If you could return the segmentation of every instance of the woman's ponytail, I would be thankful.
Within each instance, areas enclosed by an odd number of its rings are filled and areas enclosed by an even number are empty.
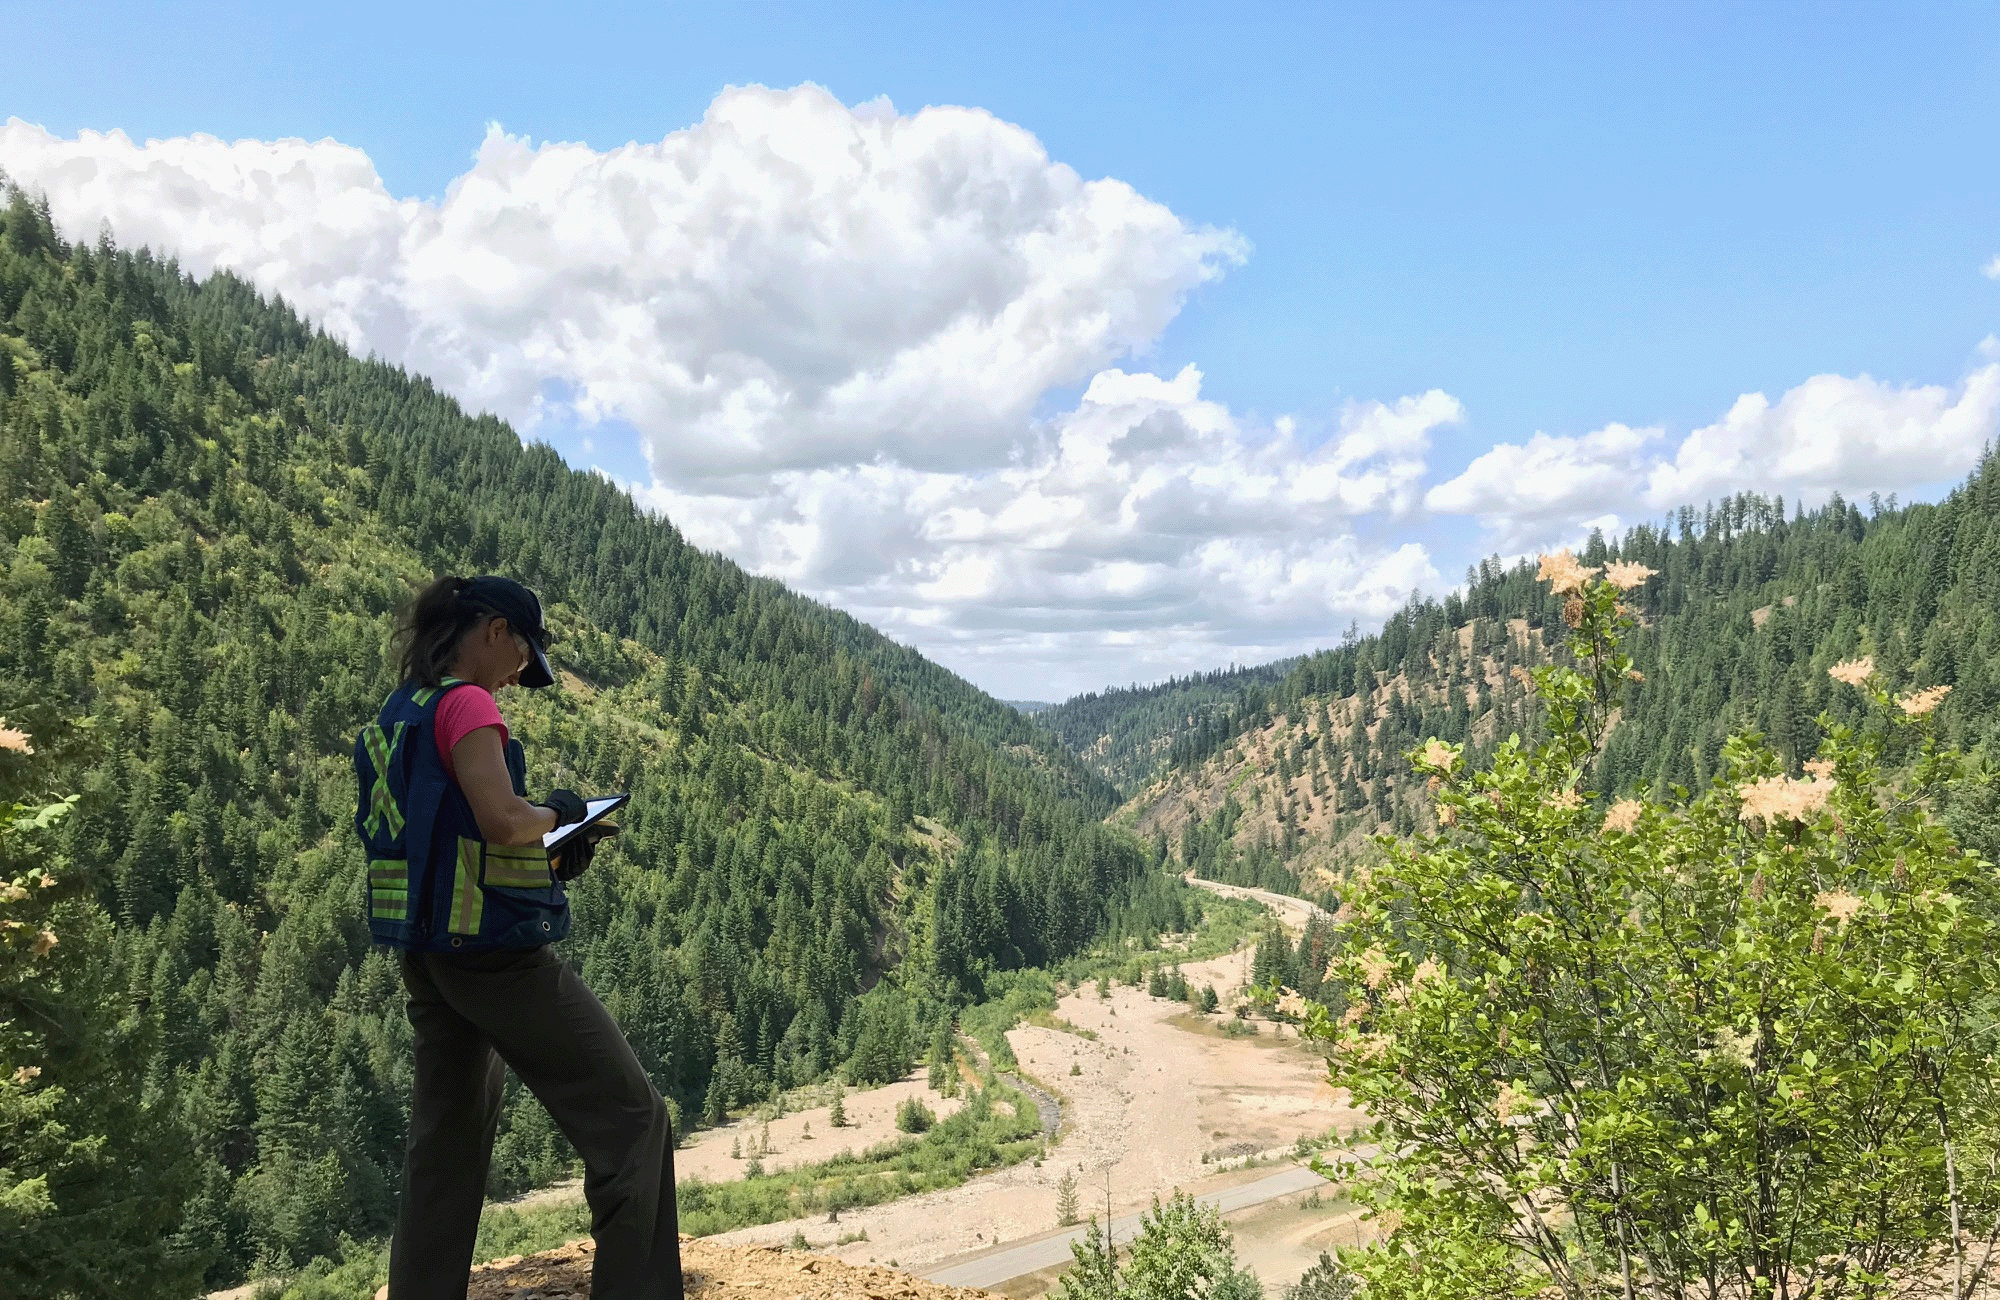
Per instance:
[[[401,683],[437,686],[450,665],[465,634],[488,615],[458,598],[471,579],[444,575],[426,586],[400,611],[395,638]]]

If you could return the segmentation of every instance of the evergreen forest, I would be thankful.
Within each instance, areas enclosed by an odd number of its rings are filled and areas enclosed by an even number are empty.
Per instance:
[[[176,1296],[294,1267],[387,1228],[400,1168],[409,1035],[394,962],[368,943],[349,746],[394,683],[385,655],[395,609],[436,573],[505,572],[539,589],[548,608],[559,688],[505,693],[500,704],[530,757],[530,786],[633,791],[623,835],[571,889],[576,924],[563,952],[612,1008],[685,1129],[835,1071],[854,1084],[891,1079],[949,1046],[955,1014],[982,999],[993,976],[1193,924],[1200,906],[1144,841],[1104,822],[1115,788],[1016,711],[850,618],[696,548],[617,488],[391,366],[355,355],[226,272],[197,281],[147,252],[63,241],[42,205],[12,190],[0,215],[0,790],[11,810],[0,844],[0,1294]],[[509,1097],[490,1181],[496,1195],[569,1174],[572,1156],[535,1102]]]
[[[1595,794],[1664,796],[1674,788],[1702,789],[1720,772],[1727,737],[1745,730],[1763,735],[1796,773],[1818,745],[1822,712],[1849,722],[1855,704],[1825,672],[1833,662],[1868,654],[1894,689],[1952,688],[1937,718],[1943,742],[1981,754],[1991,747],[2000,685],[2000,457],[1990,452],[1970,477],[1935,505],[1833,499],[1812,510],[1748,493],[1632,529],[1616,540],[1594,535],[1577,559],[1591,567],[1623,559],[1658,571],[1624,598],[1640,621],[1628,642],[1635,675],[1591,778]],[[1468,761],[1480,765],[1511,735],[1539,738],[1544,722],[1527,670],[1564,657],[1563,599],[1537,580],[1534,563],[1483,562],[1447,597],[1414,601],[1373,634],[1297,660],[1275,681],[1222,676],[1198,699],[1163,688],[1092,695],[1057,707],[1089,723],[1066,739],[1128,798],[1116,819],[1156,841],[1176,863],[1213,878],[1324,898],[1380,832],[1404,835],[1435,826],[1423,780],[1411,778],[1408,754],[1429,737],[1465,745]],[[1971,846],[1990,851],[1994,835],[1976,818],[1962,827]],[[1168,754],[1150,776],[1132,754]]]

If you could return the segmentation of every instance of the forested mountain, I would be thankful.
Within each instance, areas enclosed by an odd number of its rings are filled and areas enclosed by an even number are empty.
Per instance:
[[[1894,687],[1952,686],[1940,716],[1945,737],[1971,749],[1990,739],[2000,698],[2000,460],[1992,455],[1942,503],[1864,509],[1837,497],[1818,510],[1786,512],[1783,502],[1749,495],[1678,513],[1667,527],[1639,526],[1614,543],[1593,537],[1582,562],[1635,561],[1659,571],[1626,599],[1643,620],[1630,645],[1640,676],[1611,734],[1596,778],[1603,792],[1700,787],[1715,773],[1724,738],[1747,727],[1763,732],[1796,768],[1817,745],[1819,713],[1848,707],[1824,669],[1837,660],[1866,652]],[[1206,724],[1192,728],[1127,692],[1139,708],[1096,725],[1172,747],[1171,767],[1122,809],[1118,820],[1172,845],[1176,860],[1222,879],[1318,894],[1378,830],[1406,832],[1428,823],[1427,799],[1410,776],[1405,754],[1428,736],[1466,742],[1475,763],[1510,733],[1537,734],[1537,707],[1518,670],[1547,660],[1563,642],[1562,603],[1526,562],[1510,569],[1489,561],[1470,574],[1463,593],[1412,605],[1389,620],[1381,633],[1303,659],[1269,689],[1247,685],[1210,704]]]
[[[1283,681],[1297,661],[1286,660],[1255,667],[1217,670],[1142,687],[1132,686],[1082,694],[1036,712],[1035,720],[1053,730],[1066,747],[1127,796],[1166,769],[1208,752],[1230,733],[1231,720],[1259,708],[1263,691]]]
[[[1057,961],[1108,934],[1182,926],[1186,892],[1131,835],[1103,824],[1115,791],[1020,714],[867,627],[696,548],[617,489],[390,366],[360,359],[227,273],[196,282],[143,252],[63,243],[43,210],[14,192],[0,222],[0,798],[20,806],[78,799],[0,838],[0,1043],[0,1294],[177,1294],[238,1279],[253,1262],[281,1269],[386,1225],[401,1155],[408,1040],[394,963],[368,944],[348,745],[394,683],[384,654],[394,608],[433,573],[499,571],[537,586],[548,605],[561,688],[500,701],[531,759],[530,785],[633,790],[624,836],[572,890],[577,923],[565,953],[606,1000],[686,1122],[859,1060],[875,1072],[914,1060],[996,969]],[[496,1191],[566,1172],[569,1152],[537,1105],[516,1096],[507,1108],[493,1173]]]

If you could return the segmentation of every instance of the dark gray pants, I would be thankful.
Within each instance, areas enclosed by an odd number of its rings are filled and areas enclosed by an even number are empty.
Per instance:
[[[401,968],[414,1035],[415,1078],[402,1198],[390,1257],[390,1300],[464,1300],[507,1068],[512,1068],[572,1143],[585,1164],[584,1190],[596,1243],[592,1300],[679,1300],[683,1296],[670,1128],[666,1108],[614,1020],[580,979],[548,948],[466,954],[402,953]]]

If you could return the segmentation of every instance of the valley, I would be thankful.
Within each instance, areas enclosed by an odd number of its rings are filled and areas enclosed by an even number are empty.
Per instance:
[[[1328,1084],[1323,1059],[1283,1026],[1259,1021],[1257,1034],[1235,1037],[1219,1032],[1227,1013],[1199,1017],[1184,1004],[1148,997],[1142,988],[1113,984],[1106,999],[1089,984],[1062,997],[1051,1018],[1069,1028],[1022,1025],[1007,1034],[1025,1075],[1061,1097],[1063,1129],[1044,1160],[988,1174],[957,1188],[842,1214],[748,1228],[716,1238],[722,1244],[788,1244],[799,1234],[815,1249],[853,1263],[888,1262],[940,1280],[1033,1294],[1070,1259],[1065,1245],[1052,1272],[1045,1263],[1002,1278],[990,1268],[962,1277],[953,1267],[1025,1241],[1067,1239],[1056,1219],[1057,1184],[1067,1173],[1076,1177],[1082,1214],[1104,1216],[1107,1192],[1113,1218],[1134,1214],[1179,1187],[1201,1195],[1262,1181],[1297,1166],[1295,1144],[1351,1130],[1360,1118]],[[1329,1216],[1325,1233],[1290,1222],[1271,1232],[1239,1235],[1239,1245],[1260,1259],[1260,1274],[1270,1285],[1294,1280],[1346,1225]],[[1227,1006],[1249,977],[1251,951],[1247,949],[1182,967],[1191,985],[1213,984]],[[1271,907],[1294,929],[1302,928],[1313,905],[1280,895],[1201,882],[1204,888],[1250,897]],[[1307,1187],[1290,1182],[1267,1198],[1303,1200]],[[1253,1226],[1264,1199],[1237,1208]],[[1002,1285],[1028,1275],[1027,1291]],[[863,1232],[867,1239],[838,1244]]]

